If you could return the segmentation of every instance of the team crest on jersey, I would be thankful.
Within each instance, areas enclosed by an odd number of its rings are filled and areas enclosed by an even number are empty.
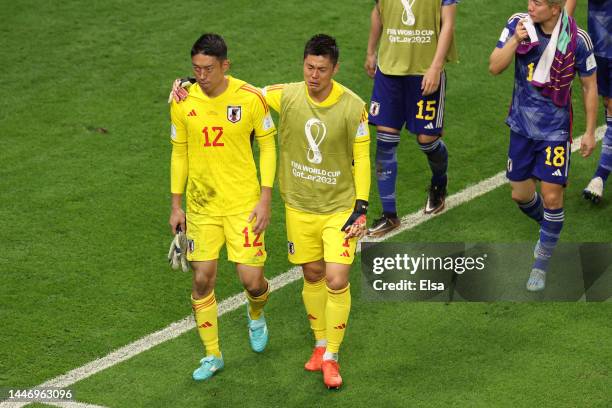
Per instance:
[[[227,109],[227,118],[230,122],[235,123],[239,122],[241,119],[241,106],[228,106]]]
[[[380,103],[373,101],[372,100],[370,107],[369,113],[373,116],[377,116],[379,113],[380,107]]]
[[[294,243],[290,241],[288,241],[288,253],[292,255],[294,255],[295,254],[295,250]]]

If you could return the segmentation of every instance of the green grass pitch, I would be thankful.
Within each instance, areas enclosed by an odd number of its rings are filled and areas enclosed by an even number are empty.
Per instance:
[[[0,387],[32,387],[106,354],[190,314],[190,275],[168,270],[165,257],[171,237],[167,223],[169,212],[169,123],[167,97],[172,79],[190,73],[189,50],[194,40],[204,31],[220,32],[228,43],[232,65],[231,74],[259,86],[301,80],[303,43],[319,31],[335,35],[341,48],[339,80],[368,101],[372,84],[363,69],[372,0],[307,1],[190,0],[180,3],[109,0],[105,2],[0,1],[2,73],[0,81],[0,188],[2,194],[0,240]],[[301,283],[294,283],[273,294],[267,310],[271,335],[270,347],[260,356],[249,351],[243,308],[221,317],[220,337],[227,368],[209,383],[194,383],[190,377],[203,351],[194,330],[72,386],[79,401],[113,407],[270,406],[567,407],[611,407],[611,303],[372,303],[361,300],[359,258],[352,272],[353,311],[340,358],[345,385],[339,392],[328,392],[317,374],[303,372],[302,365],[309,354],[312,341],[300,298]],[[509,131],[504,123],[512,90],[512,69],[497,78],[488,74],[488,58],[509,15],[526,9],[526,1],[464,0],[458,7],[456,33],[461,63],[449,66],[444,136],[450,152],[449,193],[453,194],[504,169]],[[506,185],[391,239],[398,242],[445,242],[450,241],[535,242],[537,229],[515,208]],[[565,242],[612,241],[612,209],[609,198],[596,208],[579,197],[595,168],[601,148],[588,160],[574,154],[566,202]],[[400,169],[398,198],[400,214],[415,212],[424,204],[430,170],[412,135],[403,134],[399,152]],[[286,258],[283,205],[275,189],[272,223],[267,233],[267,277],[273,277],[291,268]],[[233,266],[221,261],[216,292],[219,300],[241,291]],[[584,118],[579,86],[575,86],[575,133],[583,134]],[[376,184],[372,179],[370,220],[380,213]],[[585,2],[578,2],[578,24],[586,28]]]

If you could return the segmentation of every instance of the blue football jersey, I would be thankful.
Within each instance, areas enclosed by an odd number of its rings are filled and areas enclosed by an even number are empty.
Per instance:
[[[534,24],[539,38],[539,44],[524,55],[516,54],[515,59],[515,77],[513,95],[510,109],[506,122],[511,130],[532,139],[554,141],[564,141],[570,137],[571,123],[571,103],[564,107],[557,107],[549,97],[543,96],[540,88],[533,86],[530,82],[538,62],[550,40],[550,36],[545,34],[538,24]],[[596,72],[596,64],[593,52],[593,45],[587,33],[578,28],[575,68],[577,73],[582,76],[588,76]],[[520,20],[527,18],[527,14],[520,13],[512,16],[509,20],[497,44],[497,48],[502,48],[514,33],[517,25]]]
[[[612,58],[612,0],[589,0],[588,5],[588,31],[593,41],[594,47],[594,53],[599,57]]]

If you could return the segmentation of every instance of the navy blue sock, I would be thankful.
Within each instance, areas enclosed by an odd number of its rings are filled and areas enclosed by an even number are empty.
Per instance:
[[[426,154],[430,168],[432,172],[431,183],[432,185],[445,187],[447,183],[448,153],[447,149],[441,138],[438,139],[430,143],[419,143],[420,149]]]
[[[540,194],[536,192],[533,199],[531,201],[524,203],[519,203],[518,205],[521,211],[529,217],[533,219],[540,224],[542,222],[544,214],[543,201]]]
[[[376,163],[376,172],[378,188],[384,214],[391,217],[397,217],[396,200],[396,182],[398,165],[397,162],[397,149],[400,139],[399,134],[386,132],[377,131],[377,138]]]
[[[607,128],[602,143],[602,149],[598,167],[594,177],[601,177],[605,183],[609,175],[612,170],[612,116],[606,116]],[[612,103],[612,99],[611,101],[608,103]]]
[[[563,208],[555,209],[553,210],[544,208],[544,217],[541,225],[539,242],[537,246],[536,257],[533,267],[535,269],[546,271],[551,257],[557,244],[563,226],[564,218],[564,213]]]

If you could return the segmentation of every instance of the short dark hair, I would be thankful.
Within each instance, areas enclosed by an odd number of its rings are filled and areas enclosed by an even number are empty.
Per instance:
[[[333,65],[337,65],[336,64],[339,58],[339,50],[335,38],[325,34],[316,34],[307,42],[304,51],[304,59],[309,55],[324,56],[329,58]]]
[[[227,59],[227,47],[223,37],[217,34],[213,33],[205,33],[199,37],[192,47],[191,52],[192,58],[194,55],[201,54],[209,56],[213,56],[220,60],[224,60]]]

